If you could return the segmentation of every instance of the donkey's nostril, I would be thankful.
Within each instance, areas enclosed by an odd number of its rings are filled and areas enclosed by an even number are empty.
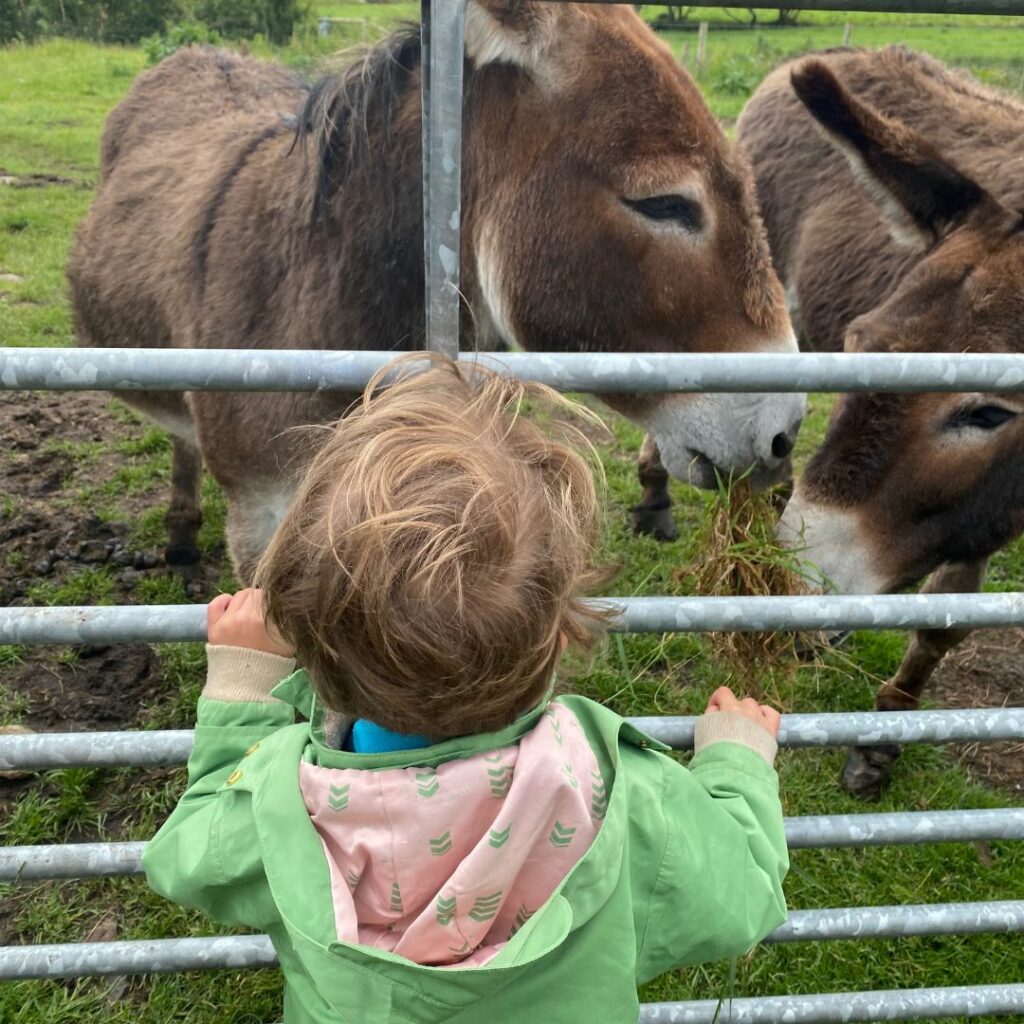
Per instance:
[[[779,459],[786,458],[792,451],[796,442],[785,433],[778,433],[772,440],[771,447],[772,455]]]

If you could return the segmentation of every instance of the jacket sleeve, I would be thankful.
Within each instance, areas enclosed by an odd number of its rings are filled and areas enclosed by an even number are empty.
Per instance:
[[[271,733],[294,722],[294,709],[270,696],[270,690],[293,670],[292,660],[231,647],[208,647],[209,671],[206,687],[198,702],[194,749],[188,761],[188,786],[179,803],[144,852],[142,862],[150,887],[170,900],[206,911],[213,919],[226,924],[265,927],[275,919],[275,911],[262,866],[248,791],[231,789],[232,776],[248,751]]]
[[[744,728],[739,724],[731,736],[716,714],[714,736],[701,745],[701,729],[698,725],[698,750],[688,769],[660,754],[663,776],[660,815],[663,819],[664,841],[660,865],[652,889],[638,956],[638,981],[644,981],[672,968],[742,954],[787,919],[782,883],[789,865],[776,773],[768,760],[774,756],[774,743],[745,742]]]

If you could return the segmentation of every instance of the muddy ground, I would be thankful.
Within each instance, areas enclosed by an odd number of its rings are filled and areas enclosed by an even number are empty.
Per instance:
[[[132,422],[104,394],[3,392],[0,409],[0,605],[38,604],[40,584],[50,596],[85,567],[105,567],[103,575],[113,579],[101,597],[105,603],[139,604],[148,582],[167,576],[159,544],[140,545],[132,540],[138,517],[166,503],[165,480],[117,501],[117,516],[100,518],[87,502],[76,500],[84,479],[95,486],[112,477],[124,460],[112,446],[138,437],[144,428]],[[144,712],[168,694],[159,660],[149,645],[79,648],[74,656],[59,647],[28,648],[0,667],[0,710],[5,718],[39,731],[106,730],[139,728]],[[939,671],[932,695],[941,706],[981,706],[1024,705],[1024,630],[978,631],[948,658]],[[965,747],[958,751],[974,775],[987,784],[1024,792],[1024,744],[990,744]],[[112,448],[84,467],[76,464],[75,444],[100,442]],[[0,780],[0,812],[30,782]],[[208,578],[215,580],[224,567],[224,549],[205,552]]]
[[[103,394],[4,392],[0,412],[0,433],[4,450],[0,466],[0,605],[12,606],[39,603],[38,587],[54,594],[83,568],[103,569],[113,582],[103,594],[103,603],[138,603],[140,581],[166,572],[157,546],[144,549],[132,544],[132,516],[163,501],[162,487],[123,500],[123,519],[106,520],[77,498],[77,488],[82,482],[74,451],[67,449],[66,442],[109,442],[137,437],[140,428],[109,413],[110,399]],[[152,702],[161,685],[153,651],[146,645],[120,645],[115,648],[77,648],[77,660],[69,659],[66,647],[27,648],[20,653],[20,661],[2,668],[2,685],[28,702],[20,722],[37,730],[110,729],[135,727],[141,709]],[[85,474],[92,485],[112,474],[119,460],[115,452],[88,466]]]
[[[146,430],[106,395],[94,393],[28,393],[0,392],[0,606],[46,603],[141,603],[153,600],[156,589],[170,582],[159,542],[141,543],[137,538],[139,518],[166,503],[166,482],[160,473],[116,501],[113,516],[110,502],[95,495],[129,460],[115,449],[116,443],[136,441]],[[153,648],[145,643],[72,648],[54,646],[7,648],[0,661],[0,725],[16,722],[36,732],[139,729],[154,708],[172,703],[175,696]],[[27,791],[36,787],[49,796],[53,778],[46,776],[0,780],[0,818]],[[207,551],[209,579],[216,579],[224,564],[224,550]],[[83,597],[82,577],[93,579],[94,594]],[[103,804],[103,793],[93,794]]]

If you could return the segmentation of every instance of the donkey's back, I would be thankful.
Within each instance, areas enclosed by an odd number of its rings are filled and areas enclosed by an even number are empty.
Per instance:
[[[306,96],[307,88],[299,75],[279,65],[204,46],[191,46],[178,51],[138,77],[129,92],[107,119],[101,142],[101,174],[104,181],[121,155],[159,135],[203,128],[223,118],[241,115],[292,115]]]
[[[195,300],[201,289],[204,244],[218,215],[227,189],[234,184],[259,145],[272,140],[287,149],[297,113],[309,92],[299,76],[277,65],[206,47],[190,47],[179,51],[139,77],[108,118],[102,139],[101,184],[89,213],[78,229],[68,268],[79,345],[186,344],[194,334],[193,323],[202,304]]]

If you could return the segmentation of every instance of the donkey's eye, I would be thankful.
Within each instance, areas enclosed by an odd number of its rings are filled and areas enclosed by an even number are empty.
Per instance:
[[[1017,416],[1017,412],[997,405],[986,405],[962,410],[952,417],[949,425],[955,429],[967,427],[985,430],[994,430]]]
[[[694,232],[700,231],[704,224],[704,216],[702,208],[697,202],[679,195],[662,195],[637,199],[624,199],[625,204],[651,220],[676,222],[688,230]]]

